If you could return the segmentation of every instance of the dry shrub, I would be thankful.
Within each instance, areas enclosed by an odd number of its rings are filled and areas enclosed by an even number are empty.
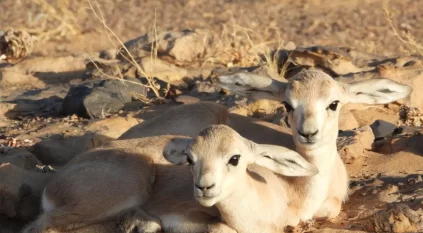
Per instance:
[[[399,118],[400,116],[399,125],[402,126],[412,126],[421,127],[423,124],[423,113],[419,108],[402,105],[399,112]]]
[[[410,31],[399,31],[395,26],[395,22],[394,20],[395,16],[395,12],[394,10],[389,8],[388,6],[388,2],[385,2],[383,6],[383,12],[384,16],[393,32],[395,37],[402,43],[401,50],[404,53],[408,55],[414,54],[423,55],[423,45],[419,42],[417,40],[412,34]]]
[[[81,0],[60,0],[54,1],[54,5],[45,0],[30,0],[34,3],[39,7],[40,13],[34,17],[33,21],[32,29],[25,29],[33,35],[36,35],[40,41],[46,41],[54,39],[60,39],[74,36],[80,33],[81,30],[78,24],[77,14],[79,18],[82,12],[77,12],[71,11],[71,4],[77,4],[82,6],[78,8],[83,10],[82,5],[85,1]]]
[[[105,32],[114,48],[120,48],[118,51],[122,57],[132,65],[133,65],[140,74],[145,77],[147,81],[146,85],[135,82],[128,80],[123,79],[123,75],[121,74],[116,77],[109,77],[97,66],[95,62],[91,59],[92,62],[100,72],[104,75],[109,78],[115,78],[120,80],[123,82],[129,82],[135,84],[144,86],[150,89],[155,93],[156,99],[150,100],[143,96],[139,95],[136,93],[133,94],[134,97],[146,103],[150,103],[153,101],[157,102],[157,101],[161,102],[167,94],[171,86],[168,84],[164,91],[163,97],[160,93],[160,85],[158,85],[154,77],[149,77],[146,73],[137,62],[135,58],[131,54],[123,42],[106,23],[106,22],[99,4],[95,1],[95,8],[92,1],[88,0],[88,4],[94,15],[100,22],[104,28]],[[151,51],[151,58],[153,61],[157,60],[157,43],[152,45],[153,47]],[[155,20],[151,30],[157,41],[158,39],[158,31]],[[149,73],[153,73],[152,69]]]
[[[240,66],[246,66],[265,65],[277,73],[280,66],[279,61],[279,52],[274,52],[285,47],[285,43],[281,38],[279,30],[271,27],[266,29],[262,35],[246,27],[241,26],[233,20],[232,24],[223,25],[223,29],[221,34],[216,36],[213,41],[212,46],[207,57],[203,64],[222,65],[227,67]],[[266,41],[265,38],[272,38],[272,37],[276,39],[270,41]],[[275,34],[278,36],[269,36]]]

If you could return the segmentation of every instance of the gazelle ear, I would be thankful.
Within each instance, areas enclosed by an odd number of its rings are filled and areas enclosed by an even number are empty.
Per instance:
[[[402,99],[406,97],[412,92],[412,88],[406,85],[401,84],[392,80],[383,78],[379,78],[377,79],[369,79],[347,84],[341,84],[346,86],[347,94],[347,100],[351,103],[374,104],[385,104],[393,102]]]
[[[251,141],[247,141],[249,147],[253,153],[255,157],[255,164],[265,167],[274,172],[282,175],[289,176],[311,176],[316,174],[319,172],[316,166],[315,166],[306,160],[298,153],[292,150],[285,147],[273,145],[263,144],[257,144]]]
[[[187,162],[187,156],[185,152],[185,151],[190,143],[191,143],[193,139],[189,138],[175,138],[171,140],[170,140],[168,144],[165,147],[163,151],[163,155],[165,159],[172,163],[179,165],[184,164]]]
[[[250,98],[254,99],[267,99],[272,100],[283,101],[283,98],[287,84],[280,82],[269,77],[262,76],[248,72],[240,71],[242,72],[238,72],[229,74],[221,75],[211,80],[213,83],[236,94],[252,97]]]

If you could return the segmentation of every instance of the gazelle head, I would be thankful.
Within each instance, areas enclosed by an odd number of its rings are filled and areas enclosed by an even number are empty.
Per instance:
[[[188,163],[191,169],[193,175],[194,191],[194,196],[201,205],[206,206],[212,206],[222,200],[229,196],[238,189],[239,185],[245,184],[244,180],[248,178],[247,166],[254,163],[267,168],[279,174],[287,176],[310,176],[316,174],[318,171],[316,167],[305,160],[301,155],[296,152],[283,147],[271,145],[263,145],[257,144],[242,137],[235,131],[229,127],[224,125],[214,125],[206,128],[195,138],[191,139],[183,138],[176,138],[167,145],[164,150],[164,156],[167,160],[176,164],[183,164]],[[182,148],[186,148],[182,154]]]
[[[364,80],[352,83],[340,83],[322,71],[315,69],[301,71],[287,82],[279,82],[270,78],[261,76],[246,72],[234,73],[220,76],[213,80],[216,84],[237,94],[250,96],[254,99],[258,99],[262,98],[267,99],[276,100],[284,103],[289,115],[289,122],[297,148],[308,150],[313,150],[328,144],[334,144],[336,140],[338,132],[339,111],[342,105],[348,103],[379,104],[386,104],[406,97],[410,94],[412,90],[409,86],[403,85],[388,79],[372,79]]]

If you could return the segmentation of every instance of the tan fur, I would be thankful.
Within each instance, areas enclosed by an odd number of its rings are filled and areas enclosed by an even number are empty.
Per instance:
[[[205,129],[195,138],[190,142],[186,151],[192,159],[194,164],[190,166],[195,182],[194,195],[201,204],[207,206],[214,205],[218,208],[224,222],[239,233],[256,232],[264,232],[273,233],[282,232],[288,223],[287,218],[289,214],[288,205],[291,201],[291,197],[287,195],[285,191],[290,184],[285,178],[271,170],[273,166],[280,166],[283,170],[287,165],[280,165],[284,158],[289,158],[283,153],[295,153],[294,157],[290,154],[289,159],[298,159],[305,161],[298,153],[287,151],[281,147],[268,147],[255,143],[244,138],[228,126],[220,125],[214,125]],[[278,161],[269,166],[262,164],[258,160],[274,161],[264,156],[276,156]],[[226,163],[235,155],[239,155],[239,163],[235,165]],[[212,187],[204,191],[197,187]],[[305,169],[303,175],[311,174]]]
[[[324,75],[321,71],[315,70],[306,70],[308,71],[303,71],[298,74],[292,78],[291,84],[289,88],[291,98],[296,99],[305,98],[304,94],[312,96],[316,98],[308,98],[311,100],[315,100],[321,98],[326,98],[330,96],[333,88],[338,88],[336,83],[329,75]],[[304,90],[309,90],[305,93]]]
[[[328,146],[323,147],[319,150],[311,151],[303,151],[298,148],[307,159],[314,164],[326,174],[325,176],[320,176],[317,178],[328,184],[325,193],[331,194],[326,199],[331,199],[333,195],[341,204],[346,198],[348,187],[348,176],[347,178],[345,167],[337,153],[335,141],[328,144],[332,153],[327,153]],[[234,114],[229,114],[227,125],[234,129],[243,136],[257,143],[264,143],[284,146],[291,149],[296,148],[290,130],[273,124]],[[291,185],[286,188],[286,192],[295,197],[291,201],[291,208],[295,212],[299,213],[298,218],[296,214],[288,214],[292,219],[292,225],[298,224],[301,220],[305,221],[309,219],[313,216],[307,208],[310,204],[303,201],[312,195],[312,184],[320,184],[322,181],[315,181],[314,178],[292,178],[288,179]],[[297,94],[299,95],[300,91],[315,89],[323,85],[328,85],[328,78],[324,76],[317,78],[309,74],[305,79],[300,76],[295,79],[298,84]],[[210,126],[218,116],[207,115],[208,118],[193,118],[188,125],[179,124],[178,126],[182,129],[193,125],[193,129],[197,125],[196,120],[206,125],[208,121]],[[319,99],[318,94],[322,92],[315,93],[308,91],[307,98],[299,96],[297,97],[304,101]],[[168,118],[165,122],[155,121],[155,125],[144,125],[145,129],[149,129],[164,124],[168,124],[167,121],[172,121]],[[313,158],[313,156],[309,156],[308,153],[317,154],[322,154],[326,156],[330,156],[333,160],[320,159],[320,157]],[[337,127],[331,129],[332,135],[328,135],[330,139],[336,139],[337,131]],[[185,106],[185,109],[193,108],[208,102],[201,102],[199,103]],[[333,216],[339,214],[339,208],[335,208],[327,213]],[[180,110],[176,106],[172,112],[177,115]],[[315,113],[311,112],[307,117],[311,117]],[[139,135],[132,134],[133,138]],[[313,198],[308,200],[312,202]],[[314,213],[319,210],[313,210]],[[332,169],[337,168],[334,172]],[[326,200],[323,198],[322,203]],[[337,166],[333,165],[336,162]],[[222,106],[215,106],[220,108]],[[320,207],[324,209],[327,207]],[[300,87],[305,89],[299,89]]]
[[[137,138],[147,136],[154,136],[167,134],[172,135],[177,135],[196,136],[204,128],[212,124],[225,124],[228,118],[228,109],[225,107],[219,104],[211,102],[201,102],[197,103],[184,105],[173,107],[162,114],[133,127],[118,138],[121,139],[126,139]]]
[[[238,94],[250,96],[256,99],[266,98],[266,99],[283,101],[290,105],[289,121],[296,146],[296,150],[319,169],[319,173],[312,177],[291,179],[292,187],[297,187],[290,195],[299,194],[298,200],[292,204],[296,207],[290,209],[299,213],[300,217],[297,221],[293,220],[294,225],[301,221],[309,220],[314,217],[325,218],[330,218],[338,215],[340,211],[340,205],[348,196],[348,178],[345,167],[337,152],[336,141],[338,130],[339,110],[344,103],[385,104],[407,97],[412,91],[410,87],[391,80],[382,78],[356,81],[349,83],[339,83],[323,71],[316,68],[306,70],[303,70],[287,82],[281,82],[246,72],[224,74],[215,78],[213,82],[225,88]]]
[[[347,198],[348,192],[348,178],[345,167],[337,152],[336,145],[336,140],[338,132],[338,123],[339,111],[333,112],[326,108],[334,101],[340,101],[338,111],[344,101],[345,89],[335,81],[328,75],[318,70],[313,69],[301,72],[293,78],[294,85],[287,87],[284,100],[292,104],[294,108],[303,109],[289,115],[289,119],[294,136],[297,150],[310,162],[319,168],[319,172],[316,176],[303,178],[292,178],[292,187],[297,187],[292,191],[291,195],[297,195],[296,201],[292,204],[299,210],[300,219],[294,222],[306,221],[314,217],[320,219],[324,219],[336,217],[340,211],[341,203]],[[317,144],[311,147],[299,143],[299,138],[298,131],[305,132],[319,132],[316,136]],[[327,203],[338,203],[338,205],[332,205]],[[327,118],[320,118],[323,116]]]
[[[150,123],[147,127],[143,123],[138,127],[134,129],[157,127],[157,124],[162,125],[169,125],[167,121],[173,121],[173,117],[165,117],[178,115],[180,113],[191,112],[202,108],[204,118],[199,117],[195,117],[188,121],[178,124],[179,128],[174,128],[173,133],[181,129],[192,127],[192,131],[186,134],[194,135],[194,131],[199,132],[206,126],[212,125],[216,122],[226,122],[243,136],[258,143],[264,143],[275,144],[293,148],[292,137],[287,133],[289,130],[273,124],[234,114],[227,115],[228,110],[221,105],[207,102],[200,103],[173,107],[173,114],[163,113],[164,122],[156,121],[156,125]],[[150,215],[155,215],[179,213],[180,208],[187,209],[196,209],[200,206],[194,202],[187,201],[187,198],[192,198],[192,191],[189,189],[184,189],[182,184],[179,190],[175,190],[175,186],[168,186],[169,182],[177,184],[190,181],[190,188],[192,180],[180,179],[174,180],[174,173],[178,174],[189,171],[181,167],[176,167],[174,171],[168,169],[164,166],[157,166],[156,171],[161,175],[156,175],[151,179],[155,179],[154,187],[152,188],[154,195],[149,195],[148,192],[141,190],[139,195],[148,196],[152,198],[144,205]],[[73,173],[71,168],[67,173],[66,171],[69,167],[73,167],[84,161],[87,163],[96,164],[96,155],[101,155],[101,161],[105,160],[110,162],[114,159],[104,159],[110,156],[114,156],[120,152],[124,153],[131,152],[148,154],[152,163],[162,165],[169,163],[161,158],[161,154],[157,154],[157,148],[163,148],[167,141],[163,139],[159,140],[155,137],[148,138],[120,140],[111,141],[102,147],[80,155],[76,157],[63,168],[67,174]],[[109,226],[113,226],[113,221],[123,221],[122,218],[118,218],[110,222],[105,222],[101,224],[93,224],[77,230],[82,232],[86,232],[90,229],[94,232],[108,232]],[[52,180],[46,189],[51,190],[70,189],[62,184],[68,182],[75,182],[64,177]],[[206,224],[188,224],[187,228],[191,227],[201,229],[206,226],[211,230],[215,231],[214,225],[209,220]],[[143,131],[131,130],[132,137],[145,136],[147,131]],[[57,194],[52,192],[46,192],[46,196],[56,196],[57,202],[62,198],[61,194]],[[75,180],[79,179],[85,182],[90,182],[82,174],[79,176],[75,176]],[[175,195],[172,200],[168,198],[169,193],[174,193],[178,191],[182,196]],[[211,209],[211,213],[206,214],[207,217],[213,216],[212,221],[217,217],[214,216],[216,210]],[[149,176],[149,170],[144,169],[141,177]],[[190,219],[195,217],[199,214],[193,210]],[[118,176],[117,171],[109,170],[110,173]],[[97,212],[87,213],[92,216],[97,214]],[[127,231],[115,229],[117,233]],[[101,219],[106,216],[99,216],[96,218]],[[147,180],[140,180],[146,184]],[[103,190],[106,194],[110,190]],[[126,169],[125,174],[130,173]],[[116,193],[111,195],[116,195],[123,197]],[[204,221],[204,218],[202,218],[198,221]],[[216,223],[220,228],[222,225]],[[160,177],[163,179],[156,179]]]
[[[204,208],[193,200],[191,188],[193,184],[187,166],[176,166],[166,161],[162,156],[164,147],[174,136],[160,136],[147,138],[118,141],[82,154],[76,157],[65,166],[47,185],[45,189],[45,197],[54,203],[54,209],[44,213],[33,223],[24,230],[24,232],[47,232],[51,229],[60,232],[75,232],[129,232],[135,225],[140,228],[160,229],[160,220],[152,216],[160,216],[176,213],[182,215],[191,212],[195,219],[197,212],[206,213],[205,217],[192,223],[180,224],[183,232],[195,232],[207,230],[208,224],[196,224],[206,219],[211,225],[218,214],[215,208]],[[125,205],[125,201],[135,199],[130,203]],[[142,209],[133,209],[142,206]]]
[[[287,184],[285,192],[291,197],[298,197],[291,200],[287,214],[289,224],[295,225],[301,220],[306,220],[314,216],[320,218],[336,216],[339,212],[341,203],[345,199],[348,188],[347,176],[344,165],[337,154],[335,141],[337,132],[337,126],[333,126],[323,138],[324,144],[311,150],[298,145],[296,138],[297,150],[308,160],[319,168],[319,174],[310,178],[296,178],[286,179]],[[131,138],[172,133],[191,136],[197,135],[206,126],[218,123],[228,124],[241,135],[255,142],[282,145],[293,148],[292,138],[283,128],[267,123],[228,113],[227,109],[218,105],[203,102],[176,107],[159,116],[144,123],[127,132],[122,138]],[[140,200],[144,205],[142,209],[156,216],[161,216],[162,226],[165,221],[183,223],[179,231],[194,232],[200,230],[231,232],[224,224],[219,223],[216,209],[202,208],[192,201],[192,193],[187,192],[185,188],[189,182],[179,178],[187,175],[187,170],[180,167],[176,170],[168,170],[167,166],[153,159],[149,164],[158,162],[159,166],[153,166],[143,171],[141,176],[145,185],[153,179],[155,183],[151,188],[154,195],[147,195],[150,189],[146,186],[139,194],[153,197],[148,200]],[[256,87],[264,87],[266,92],[270,91],[275,92],[271,99],[280,98],[283,94],[285,99],[290,99],[293,95],[297,97],[297,101],[307,104],[316,104],[325,96],[338,95],[345,99],[351,99],[356,90],[369,85],[365,83],[353,86],[337,85],[341,88],[332,88],[333,82],[320,72],[308,72],[304,77],[296,76],[297,83],[294,92],[283,84],[273,81],[268,83],[275,86],[256,85]],[[356,102],[384,102],[405,96],[411,89],[385,80],[374,82],[390,86],[398,92],[391,96],[385,95],[381,98],[377,99],[370,95],[359,98]],[[134,141],[128,140],[128,145],[113,142],[109,144],[111,151],[118,148],[134,148]],[[299,115],[290,117],[291,121],[304,121],[303,116]],[[80,175],[79,180],[87,180],[87,185],[97,186],[89,179]],[[337,125],[338,113],[331,115],[331,122]],[[150,158],[160,158],[152,155],[158,151],[145,153]],[[308,118],[315,116],[308,105]],[[120,196],[110,205],[119,205]],[[153,168],[156,170],[154,177],[148,176]],[[188,209],[188,213],[183,216],[179,215],[180,211],[184,212]],[[250,165],[248,170],[261,169]],[[306,210],[311,206],[316,207],[317,202],[318,208],[311,210]],[[260,190],[265,190],[266,186],[256,186]],[[106,157],[110,153],[113,158],[115,152],[107,152]],[[316,187],[324,193],[316,192]],[[265,168],[262,172],[271,172]],[[270,227],[274,224],[263,224]],[[296,134],[296,128],[294,128],[294,138]],[[149,138],[141,140],[153,141]],[[128,156],[128,158],[136,158],[136,156]],[[375,92],[379,90],[375,89],[369,92]],[[205,108],[198,108],[204,104]],[[126,149],[124,153],[131,153]],[[51,198],[55,195],[47,194]],[[171,193],[173,198],[168,198]],[[106,216],[100,215],[99,219]],[[92,165],[97,164],[93,160]],[[192,188],[192,180],[189,184]],[[116,217],[110,221],[116,221]],[[105,189],[106,193],[111,191]],[[76,223],[71,221],[70,225]],[[254,82],[253,78],[249,82]],[[280,92],[278,88],[283,88]],[[134,153],[139,154],[139,150]],[[171,183],[177,185],[167,185]],[[320,200],[315,200],[316,196]]]

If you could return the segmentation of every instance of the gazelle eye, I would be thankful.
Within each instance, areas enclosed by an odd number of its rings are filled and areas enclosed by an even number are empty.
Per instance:
[[[187,161],[189,165],[193,165],[194,163],[190,157],[187,152],[183,151],[182,153],[186,156],[186,161]]]
[[[233,156],[229,159],[228,164],[231,164],[233,166],[237,166],[239,162],[240,156],[241,155],[235,155]]]
[[[194,164],[191,158],[187,155],[186,157],[186,161],[187,161],[189,165],[193,165]]]
[[[289,112],[293,111],[293,107],[289,104],[287,102],[283,101],[282,103],[285,107],[287,111],[288,112]]]
[[[327,109],[329,109],[333,111],[336,111],[339,103],[338,99],[337,101],[332,102],[328,107]]]

